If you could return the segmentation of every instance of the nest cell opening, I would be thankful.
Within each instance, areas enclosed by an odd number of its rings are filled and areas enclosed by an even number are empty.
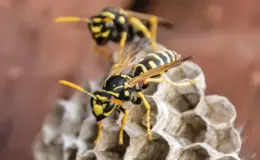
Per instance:
[[[205,116],[212,122],[210,123],[217,125],[215,124],[228,123],[233,123],[231,122],[235,117],[236,115],[235,110],[232,104],[226,98],[218,96],[206,96],[205,99],[205,101],[208,107],[208,111],[206,115]]]
[[[206,123],[200,116],[196,115],[190,115],[186,117],[183,117],[183,124],[180,129],[177,135],[178,135],[182,138],[183,138],[187,141],[188,139],[189,144],[192,143],[197,143],[202,142],[205,140],[207,129],[207,125]]]
[[[69,148],[69,153],[68,160],[75,160],[77,156],[77,151],[79,150],[75,148],[71,148],[70,150]]]
[[[179,81],[187,78],[188,79],[195,79],[197,77],[201,74],[203,74],[200,68],[195,63],[191,62],[185,62],[179,66],[169,70],[167,73],[167,74],[171,80],[177,82],[175,81]]]
[[[97,160],[97,155],[96,157],[95,153],[91,152],[86,155],[88,156],[83,156],[85,157],[81,159],[93,160]]]
[[[166,159],[170,150],[170,149],[169,145],[167,141],[161,137],[159,138],[153,139],[153,140],[145,144],[141,149],[135,159],[136,160],[162,160]]]
[[[216,149],[218,151],[227,154],[231,153],[236,152],[240,149],[241,145],[241,143],[239,135],[237,131],[233,128],[228,128],[223,130],[224,129],[217,130],[217,134],[219,141],[218,145]]]
[[[176,109],[181,113],[192,110],[196,108],[201,98],[201,95],[197,93],[187,93],[185,94],[181,94],[177,95],[171,99],[170,99],[169,103]]]
[[[182,152],[179,158],[179,160],[209,160],[210,158],[210,156],[207,150],[201,146],[199,145],[200,146],[195,146],[191,148],[189,148],[183,151]]]
[[[123,134],[123,144],[121,145],[117,145],[114,147],[107,150],[108,151],[112,153],[115,153],[120,154],[118,155],[122,158],[126,152],[126,150],[130,143],[130,139],[129,135],[125,132]]]

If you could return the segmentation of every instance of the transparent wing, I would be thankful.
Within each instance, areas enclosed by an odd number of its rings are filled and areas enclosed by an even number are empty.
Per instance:
[[[173,28],[174,26],[174,24],[169,20],[162,17],[159,17],[155,15],[153,15],[142,13],[129,10],[124,10],[127,14],[127,15],[135,17],[142,20],[149,21],[149,20],[152,16],[156,16],[158,20],[158,24],[165,27],[166,28]]]
[[[135,84],[140,83],[147,79],[152,77],[153,76],[157,75],[167,70],[177,66],[181,64],[186,61],[190,60],[194,58],[193,56],[188,56],[190,57],[186,57],[177,61],[175,61],[171,63],[163,65],[160,67],[149,70],[149,71],[142,74],[133,78],[127,82],[130,86],[134,86]]]
[[[110,72],[109,76],[110,76],[122,73],[124,71],[128,71],[134,68],[135,64],[133,63],[133,59],[135,59],[136,55],[143,50],[144,50],[145,47],[149,46],[150,41],[147,39],[142,39],[142,40],[135,42],[134,42],[122,53],[120,57],[119,56],[117,62],[113,65],[112,70]]]

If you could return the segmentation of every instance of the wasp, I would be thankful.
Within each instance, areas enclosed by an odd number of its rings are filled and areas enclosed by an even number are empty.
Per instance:
[[[84,22],[88,24],[88,27],[94,41],[92,46],[95,51],[109,58],[109,54],[103,49],[99,46],[104,46],[110,41],[114,42],[119,44],[119,48],[118,57],[122,54],[124,47],[127,42],[132,42],[135,37],[146,38],[151,41],[151,45],[154,50],[157,50],[156,42],[156,38],[157,24],[164,26],[166,28],[172,28],[173,24],[170,21],[163,18],[152,15],[136,12],[128,10],[124,10],[119,7],[104,7],[100,12],[100,13],[89,18],[71,17],[59,17],[55,19],[55,23],[68,22]]]
[[[118,109],[124,113],[121,123],[121,127],[119,133],[119,144],[123,144],[123,129],[128,117],[128,110],[123,108],[124,102],[130,102],[136,105],[143,103],[146,110],[146,121],[147,135],[149,140],[152,140],[152,136],[150,128],[150,106],[142,92],[149,86],[149,83],[155,83],[166,82],[172,85],[177,86],[185,86],[190,85],[195,83],[196,79],[191,79],[186,82],[173,82],[169,80],[162,78],[162,74],[164,74],[168,70],[181,64],[186,61],[191,60],[194,56],[190,56],[185,58],[181,58],[181,56],[175,52],[170,50],[163,51],[158,51],[148,54],[126,73],[123,72],[128,66],[133,57],[126,53],[122,55],[122,56],[116,65],[115,64],[107,78],[103,81],[102,89],[93,93],[88,92],[79,86],[70,82],[63,80],[60,81],[61,84],[66,85],[73,88],[83,92],[90,96],[91,96],[90,103],[92,107],[92,110],[97,122],[98,126],[98,133],[94,143],[95,145],[99,139],[101,135],[102,124],[102,120],[107,117],[116,109]]]

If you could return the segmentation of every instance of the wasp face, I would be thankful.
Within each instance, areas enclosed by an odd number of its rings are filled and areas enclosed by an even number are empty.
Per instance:
[[[116,104],[112,102],[109,101],[105,101],[111,98],[111,95],[108,94],[103,92],[98,91],[93,93],[97,99],[91,98],[91,104],[93,113],[96,118],[97,121],[99,121],[105,118],[111,114],[114,110],[116,108]]]
[[[93,38],[99,46],[100,45],[105,45],[108,41],[110,39],[111,31],[112,31],[114,27],[114,23],[112,19],[111,18],[100,15],[95,16],[91,17],[90,22],[89,21],[88,26]]]

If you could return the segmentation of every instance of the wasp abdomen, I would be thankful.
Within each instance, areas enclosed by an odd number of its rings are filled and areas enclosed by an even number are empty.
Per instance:
[[[133,76],[134,74],[134,78],[135,77],[141,74],[146,72],[151,69],[159,67],[165,64],[167,64],[180,59],[180,55],[173,51],[167,50],[165,51],[156,51],[158,52],[148,54],[148,55],[135,66]],[[160,75],[164,73],[162,73],[157,75],[152,77],[152,78],[160,76]]]

